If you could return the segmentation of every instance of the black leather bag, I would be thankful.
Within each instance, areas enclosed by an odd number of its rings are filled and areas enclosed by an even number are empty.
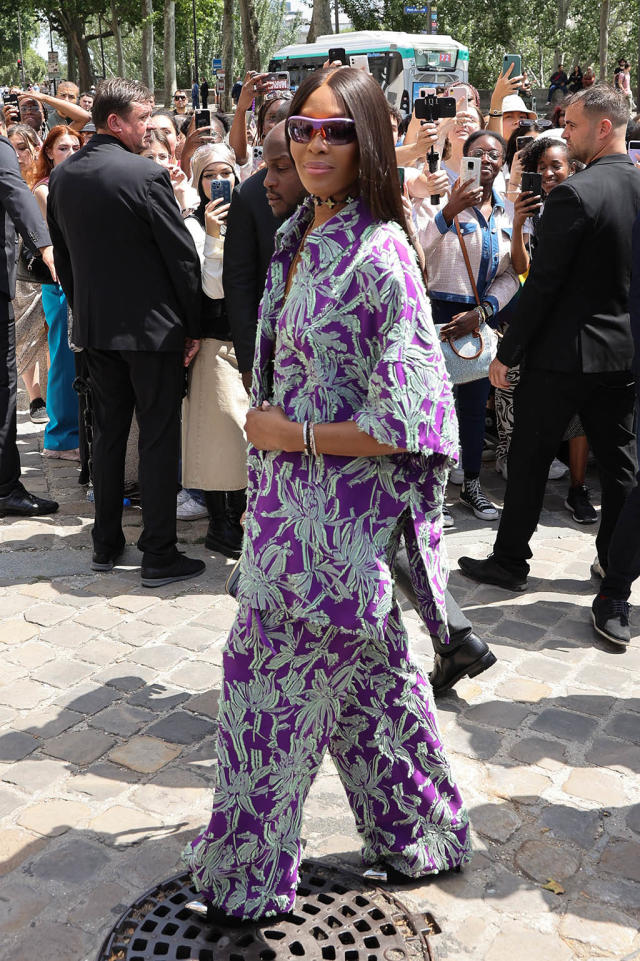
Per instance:
[[[30,250],[21,243],[17,263],[16,279],[25,282],[36,284],[53,284],[54,282],[48,267],[44,262],[41,256],[32,254]]]

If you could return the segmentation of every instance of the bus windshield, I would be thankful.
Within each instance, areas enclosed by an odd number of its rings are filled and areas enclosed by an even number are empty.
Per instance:
[[[424,71],[437,69],[442,70],[454,70],[457,62],[457,50],[454,48],[429,50],[429,49],[414,49],[416,71]]]

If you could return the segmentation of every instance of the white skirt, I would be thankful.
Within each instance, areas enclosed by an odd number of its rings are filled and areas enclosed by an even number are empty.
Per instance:
[[[182,483],[184,487],[212,491],[230,491],[241,490],[247,487],[246,439],[244,428],[249,401],[243,386],[232,342],[205,338],[191,367],[188,393],[183,402],[182,419]]]

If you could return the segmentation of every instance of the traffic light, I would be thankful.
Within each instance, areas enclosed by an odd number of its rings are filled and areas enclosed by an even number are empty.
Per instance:
[[[17,64],[18,68],[21,69],[22,67],[22,60],[19,56],[17,62]]]

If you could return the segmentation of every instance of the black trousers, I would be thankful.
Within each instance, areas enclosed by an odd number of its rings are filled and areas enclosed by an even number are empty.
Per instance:
[[[450,655],[462,645],[472,630],[472,624],[460,608],[448,589],[445,589],[445,598],[446,613],[450,639],[450,644],[444,644],[435,636],[431,634],[431,639],[434,653],[444,656]],[[396,558],[393,571],[396,584],[420,615],[420,605],[418,601],[412,583],[406,558],[402,555]]]
[[[503,566],[519,576],[526,576],[529,570],[527,559],[532,556],[529,543],[540,517],[549,468],[571,418],[579,414],[599,471],[602,493],[600,526],[596,541],[599,560],[606,566],[612,534],[625,501],[633,486],[636,463],[634,424],[635,384],[631,372],[596,373],[592,374],[523,370],[514,394],[514,427],[508,459],[508,478],[503,509],[494,549],[495,558]]]
[[[85,351],[91,384],[93,405],[93,475],[95,498],[94,548],[96,552],[115,553],[124,546],[122,518],[126,446],[135,407],[139,428],[139,482],[141,494],[143,529],[137,545],[143,553],[143,566],[162,566],[171,562],[176,554],[176,500],[180,431],[180,410],[183,381],[182,354],[178,352],[114,351],[89,348]]]
[[[15,327],[13,309],[10,301],[4,294],[0,294],[0,496],[5,496],[11,493],[19,482],[21,470],[17,442],[16,414],[17,404],[17,381],[15,339]]]
[[[604,595],[615,598],[627,600],[630,594],[633,581],[640,577],[640,471],[636,479],[636,485],[629,495],[620,514],[610,542],[606,577],[603,580],[600,591]],[[640,383],[636,382],[638,401],[640,405]],[[636,421],[636,430],[640,432],[640,424]]]

